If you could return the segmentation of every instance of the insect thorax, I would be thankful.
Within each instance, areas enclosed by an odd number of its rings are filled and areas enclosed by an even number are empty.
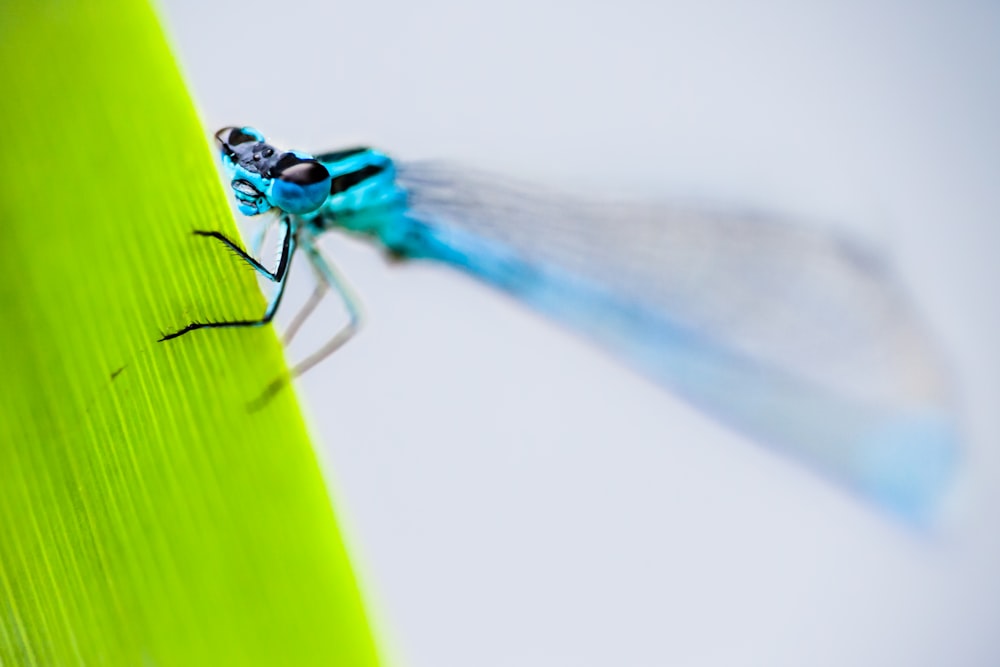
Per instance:
[[[337,227],[380,236],[383,227],[404,210],[406,193],[396,182],[396,169],[391,159],[383,153],[372,148],[360,147],[315,156],[329,171],[332,177],[329,197],[315,214],[302,217],[311,224],[322,229]]]

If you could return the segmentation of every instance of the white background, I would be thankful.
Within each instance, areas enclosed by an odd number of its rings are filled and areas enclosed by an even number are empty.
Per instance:
[[[952,364],[961,392],[967,442],[960,474],[936,524],[926,534],[908,530],[809,473],[731,433],[505,297],[440,266],[389,266],[375,250],[334,237],[325,246],[363,296],[370,318],[364,333],[300,383],[301,396],[329,472],[337,507],[388,664],[422,667],[605,665],[1000,665],[1000,362],[1000,272],[993,257],[1000,245],[1000,7],[994,3],[840,2],[614,2],[298,2],[162,0],[162,15],[208,128],[250,123],[282,147],[319,151],[365,141],[405,158],[449,158],[559,186],[648,196],[695,195],[846,225],[887,249]],[[293,351],[300,354],[336,325],[333,307]],[[309,293],[309,275],[294,273],[292,300]]]

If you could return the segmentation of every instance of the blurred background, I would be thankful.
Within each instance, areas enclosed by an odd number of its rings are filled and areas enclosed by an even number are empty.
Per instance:
[[[729,431],[515,302],[441,266],[390,266],[376,249],[331,234],[323,245],[364,298],[370,321],[361,336],[300,381],[299,388],[387,663],[420,667],[603,665],[982,665],[1000,662],[1000,418],[1000,370],[997,247],[1000,240],[1000,5],[988,2],[672,2],[395,2],[160,0],[161,15],[209,132],[224,125],[254,125],[279,147],[316,151],[369,142],[403,159],[445,158],[592,195],[697,198],[842,226],[886,251],[954,371],[966,437],[961,472],[934,525],[922,532],[906,528],[816,476]],[[333,331],[342,316],[333,302],[290,351],[296,359]],[[290,302],[303,301],[312,285],[302,264],[290,284]]]

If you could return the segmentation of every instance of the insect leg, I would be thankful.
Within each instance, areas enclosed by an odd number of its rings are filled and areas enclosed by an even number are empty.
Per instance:
[[[158,340],[162,342],[177,337],[194,330],[206,328],[247,327],[265,325],[272,320],[283,295],[292,255],[295,249],[295,239],[289,216],[283,216],[282,221],[284,228],[284,236],[278,265],[273,273],[267,269],[233,242],[219,232],[209,231],[196,231],[195,234],[215,238],[224,244],[263,275],[277,284],[277,288],[264,314],[260,319],[250,320],[238,320],[218,322],[193,322],[178,331],[164,335]]]
[[[335,335],[322,346],[293,367],[292,372],[293,377],[300,375],[314,366],[345,344],[361,327],[364,316],[360,300],[352,288],[332,263],[328,262],[312,239],[302,245],[309,260],[321,279],[321,282],[339,294],[347,311],[348,321]]]
[[[261,225],[257,229],[254,233],[249,244],[250,252],[254,257],[260,257],[264,240],[269,230],[276,224],[280,223],[280,219],[272,219]]]
[[[313,291],[309,298],[292,320],[285,332],[282,339],[283,343],[287,345],[291,343],[298,331],[308,318],[325,295],[329,288],[327,282],[320,277],[318,271],[313,270],[317,277],[317,281]]]
[[[283,243],[282,258],[275,272],[271,272],[257,260],[241,248],[234,242],[220,232],[212,231],[194,230],[195,235],[214,238],[222,243],[239,257],[250,265],[259,273],[273,282],[279,282],[279,275],[282,271],[282,263],[285,259],[285,247],[288,242],[288,237],[290,234],[290,226],[284,221],[286,238]]]
[[[260,409],[281,389],[292,379],[306,372],[345,344],[360,328],[363,322],[363,311],[359,298],[337,269],[324,257],[311,236],[307,236],[302,239],[302,246],[323,287],[318,286],[310,300],[318,302],[327,289],[332,289],[340,295],[348,314],[348,321],[337,333],[322,346],[293,367],[288,375],[280,377],[271,382],[260,396],[250,404],[250,410]],[[304,320],[316,305],[307,303],[295,320]],[[296,327],[301,326],[301,322],[297,322]]]

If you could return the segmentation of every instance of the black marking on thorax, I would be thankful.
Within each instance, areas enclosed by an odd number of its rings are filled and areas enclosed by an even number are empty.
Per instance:
[[[331,195],[335,195],[346,191],[364,181],[385,171],[385,165],[368,165],[354,171],[342,174],[333,178],[331,182]]]
[[[337,162],[346,158],[366,152],[371,149],[367,147],[361,146],[316,155],[315,158],[321,162],[328,163]]]

